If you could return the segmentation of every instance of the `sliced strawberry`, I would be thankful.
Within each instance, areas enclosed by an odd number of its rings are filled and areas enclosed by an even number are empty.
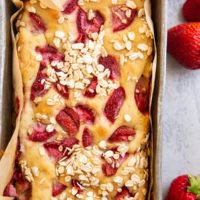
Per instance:
[[[92,134],[88,128],[86,128],[83,130],[82,141],[84,147],[92,146],[93,142],[93,138]]]
[[[26,180],[22,180],[24,181],[16,182],[16,188],[18,196],[18,198],[16,199],[23,200],[29,200],[31,195],[31,183],[30,183]]]
[[[30,189],[30,183],[28,181],[24,180],[23,181],[19,181],[16,187],[17,187],[17,190],[22,192],[22,193]]]
[[[78,132],[80,124],[79,116],[78,115],[72,108],[66,107],[66,108],[62,110],[57,114],[56,119],[57,123],[71,136],[73,136]]]
[[[65,185],[61,183],[58,182],[53,184],[52,192],[52,196],[54,197],[60,194],[67,188],[66,185]]]
[[[117,194],[114,198],[114,200],[124,200],[129,198],[130,197],[134,197],[132,195],[126,187],[124,186],[122,189],[122,191],[117,193]]]
[[[58,83],[56,83],[55,86],[56,89],[61,96],[67,99],[69,98],[69,90],[67,86],[62,85]]]
[[[77,0],[69,0],[65,3],[64,7],[64,11],[62,11],[66,14],[70,14],[74,11],[76,11],[74,10],[78,7]]]
[[[60,147],[62,143],[60,142],[54,141],[52,142],[48,142],[44,144],[44,147],[47,151],[49,156],[52,157],[53,157],[57,160],[60,160],[58,159],[62,158],[63,155],[61,151],[59,151],[59,145]]]
[[[58,50],[53,47],[49,45],[47,45],[43,47],[36,47],[36,52],[40,53],[42,56],[44,61],[49,61],[47,62],[56,61],[64,61],[64,55],[58,51]]]
[[[145,76],[142,76],[137,83],[135,89],[135,95],[134,93],[136,103],[139,110],[141,112],[144,114],[149,112],[149,106],[150,90],[150,81],[149,79],[144,77]]]
[[[20,101],[19,97],[16,97],[15,100],[15,111],[17,116],[18,116],[20,107]]]
[[[8,184],[4,190],[3,195],[4,196],[13,197],[17,197],[18,200],[29,200],[31,195],[31,184],[26,180],[24,178],[21,172],[20,171],[20,175],[16,175],[16,171],[15,171],[11,181],[12,182]]]
[[[33,83],[32,87],[31,88],[31,93],[30,98],[33,102],[37,96],[38,97],[42,96],[47,93],[47,91],[49,90],[45,89],[45,81],[47,77],[47,75],[44,71],[44,66],[41,64],[35,80]]]
[[[49,156],[53,157],[57,160],[61,159],[63,157],[68,155],[66,151],[65,153],[65,150],[68,146],[68,148],[72,148],[73,146],[74,145],[79,143],[79,142],[76,138],[72,137],[73,138],[67,138],[61,141],[58,141],[48,142],[44,144],[44,147],[47,151]],[[62,147],[62,149],[59,149],[59,147]]]
[[[87,34],[85,33],[89,31],[87,31],[89,28],[87,14],[84,10],[80,8],[78,11],[77,18],[77,26],[79,33],[83,34],[83,35]]]
[[[34,31],[42,33],[46,32],[47,29],[45,24],[43,20],[40,16],[35,13],[30,12],[29,15],[31,23],[34,29]]]
[[[112,166],[112,165],[108,163],[104,163],[102,166],[103,173],[107,176],[107,177],[112,176],[116,174],[118,169],[113,167]]]
[[[31,192],[31,185],[24,177],[22,173],[21,168],[19,164],[19,159],[21,155],[20,148],[20,141],[18,137],[16,152],[15,161],[15,165],[13,175],[10,182],[6,187],[4,190],[4,196],[17,197],[17,199],[22,200],[27,200],[30,198]]]
[[[109,98],[106,104],[104,109],[104,113],[107,118],[110,122],[114,123],[115,119],[116,119],[118,114],[125,99],[125,91],[123,87],[118,87],[120,88],[115,89]]]
[[[95,115],[93,111],[89,106],[81,104],[77,104],[75,107],[75,110],[79,116],[80,121],[91,124],[91,123],[93,124],[95,120]]]
[[[95,15],[93,19],[89,21],[89,24],[90,26],[88,34],[91,33],[97,32],[97,33],[99,32],[102,25],[104,24],[105,20],[101,13],[99,11],[95,11],[94,15]]]
[[[46,129],[46,125],[39,123],[37,123],[37,125],[33,127],[33,132],[29,135],[29,139],[32,141],[37,142],[43,142],[47,140],[52,137],[52,136],[56,134],[56,131],[54,130],[50,132],[47,132]]]
[[[73,137],[65,139],[62,141],[62,145],[65,149],[67,146],[68,148],[72,148],[74,145],[79,143],[79,140]]]
[[[114,59],[116,58],[110,55],[106,56],[108,57],[100,57],[99,59],[99,63],[103,65],[105,68],[110,70],[110,77],[108,78],[112,79],[116,79],[119,78],[120,74],[120,71],[119,66],[116,59]]]
[[[17,142],[17,146],[16,150],[15,161],[18,161],[21,155],[20,147],[21,149],[20,144],[20,140],[18,136]]]
[[[13,175],[12,180],[13,182],[13,180],[19,182],[23,182],[24,180],[24,178],[19,165],[17,162],[16,164]]]
[[[96,89],[98,82],[97,78],[98,77],[94,76],[90,83],[86,88],[84,96],[91,98],[95,97],[97,93],[96,94]]]
[[[135,17],[137,12],[136,9],[131,9],[129,8],[125,5],[116,5],[111,8],[112,15],[113,29],[114,32],[120,31],[128,27],[133,21]],[[130,9],[130,17],[126,15],[128,9],[129,11]]]
[[[17,197],[16,187],[15,189],[14,185],[10,184],[8,184],[4,190],[3,195],[3,196],[12,197]]]
[[[107,176],[112,176],[116,174],[118,169],[123,162],[128,158],[128,153],[126,153],[124,157],[120,156],[119,159],[115,160],[114,158],[110,158],[112,159],[112,164],[105,162],[102,166],[102,170],[106,177]],[[113,151],[115,151],[114,148]]]
[[[89,34],[96,32],[98,33],[99,32],[101,27],[104,23],[104,21],[105,21],[103,17],[99,11],[94,12],[94,18],[90,20],[88,20],[88,18],[87,14],[84,10],[80,8],[78,12],[77,19],[77,27],[80,34],[84,35],[89,36]]]
[[[15,187],[17,195],[17,199],[22,200],[28,200],[30,198],[31,192],[31,185],[24,177],[22,173],[21,168],[18,163],[17,161],[16,163],[13,176],[11,180],[12,185]]]
[[[77,189],[79,194],[84,191],[82,190],[84,189],[80,182],[76,180],[72,180],[71,183],[72,187],[76,188]]]
[[[131,140],[129,139],[135,136],[135,132],[132,128],[125,126],[121,126],[115,130],[113,134],[109,137],[108,141],[111,142],[127,142]]]
[[[79,33],[77,40],[76,38],[76,43],[85,43],[86,39],[86,35],[82,33]]]

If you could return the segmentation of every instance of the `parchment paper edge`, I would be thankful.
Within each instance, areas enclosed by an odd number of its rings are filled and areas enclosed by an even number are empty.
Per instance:
[[[19,9],[16,13],[12,15],[11,20],[12,39],[13,45],[13,84],[15,95],[15,97],[18,97],[20,101],[20,107],[18,116],[16,120],[16,127],[12,137],[5,151],[3,156],[0,161],[0,172],[3,171],[3,173],[0,173],[0,178],[1,182],[0,187],[0,200],[10,200],[14,198],[7,197],[3,197],[3,191],[6,186],[10,180],[11,178],[14,166],[16,148],[18,136],[19,125],[21,114],[23,107],[23,89],[22,91],[23,86],[21,74],[19,66],[19,62],[17,54],[16,41],[13,28],[13,23],[18,15],[21,11],[23,8],[23,4],[24,3],[19,0],[13,0],[13,2]],[[150,0],[145,0],[144,6],[146,19],[148,25],[154,37],[154,56],[152,68],[151,94],[150,99],[150,109],[151,107],[154,87],[155,85],[155,80],[157,60],[157,52],[154,33],[153,23],[151,17],[151,4]],[[148,196],[148,200],[150,200],[152,196],[153,182],[153,130],[151,117],[150,116],[151,130],[151,153],[150,160],[151,158],[149,170],[150,170],[150,178]],[[59,4],[55,4],[54,0],[50,1],[52,2],[48,1],[48,7],[52,8],[53,9],[61,9],[60,5]],[[46,0],[42,0],[40,1],[47,2]]]

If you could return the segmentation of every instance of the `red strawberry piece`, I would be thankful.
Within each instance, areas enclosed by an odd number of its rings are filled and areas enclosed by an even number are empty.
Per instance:
[[[16,114],[18,117],[20,106],[20,101],[19,97],[16,97],[15,100],[15,106]]]
[[[198,199],[198,198],[200,194],[200,178],[199,176],[195,177],[194,176],[182,175],[173,180],[170,187],[169,191],[166,198],[164,199],[169,200],[194,200]]]
[[[98,33],[99,32],[101,27],[104,23],[104,21],[105,21],[103,17],[99,11],[94,12],[94,18],[90,20],[88,20],[88,18],[87,14],[84,10],[80,8],[78,12],[77,19],[77,27],[80,34],[84,35],[89,36],[89,34],[96,32]],[[79,38],[80,40],[80,35]],[[82,35],[81,37],[83,37]]]
[[[119,126],[121,127],[117,128],[109,138],[108,141],[111,142],[126,142],[130,141],[130,136],[131,138],[135,136],[135,132],[132,128],[125,126]]]
[[[33,132],[29,135],[29,139],[32,141],[37,142],[43,142],[47,140],[52,137],[56,133],[55,130],[51,131],[52,132],[47,132],[46,129],[46,125],[39,123],[37,123],[37,125],[33,127]]]
[[[114,198],[114,200],[123,200],[129,197],[133,197],[127,188],[124,186],[122,189],[122,191],[117,193],[117,194]]]
[[[22,173],[21,168],[18,163],[18,160],[15,165],[15,167],[12,179],[11,180],[11,181],[13,185],[16,189],[17,197],[17,199],[22,200],[28,200],[30,198],[31,192],[31,185],[24,177]]]
[[[45,81],[47,77],[46,73],[43,70],[44,66],[42,65],[41,64],[35,80],[32,85],[31,89],[31,93],[30,98],[33,102],[37,96],[38,97],[42,96],[47,93],[47,91],[49,90],[45,89]]]
[[[94,16],[95,15],[93,19],[88,21],[88,22],[90,26],[88,34],[90,33],[99,32],[102,25],[104,24],[105,20],[101,13],[99,11],[95,11],[95,12]],[[86,32],[87,34],[87,31]]]
[[[67,99],[69,98],[69,91],[68,87],[57,83],[56,82],[55,87],[56,89],[59,94],[63,97]]]
[[[102,170],[105,175],[105,176],[110,177],[108,176],[112,176],[116,174],[118,169],[123,162],[128,158],[128,153],[127,153],[123,156],[125,157],[120,156],[119,159],[115,160],[117,159],[111,158],[112,160],[112,164],[105,162],[102,166]],[[117,148],[115,149],[111,149],[115,152],[117,149]]]
[[[61,159],[62,157],[67,156],[67,152],[64,152],[66,147],[71,148],[74,146],[72,145],[78,144],[79,141],[75,138],[73,137],[71,138],[67,138],[61,141],[58,141],[48,142],[44,144],[44,147],[47,151],[49,156],[53,157],[57,160]],[[60,151],[59,147],[63,147],[62,148]]]
[[[16,161],[19,160],[20,156],[21,156],[20,145],[20,140],[18,136],[17,142],[16,155],[15,157]]]
[[[67,148],[72,148],[74,145],[79,143],[79,140],[73,137],[69,138],[67,138],[62,141],[62,145],[64,148],[69,147]]]
[[[58,160],[63,157],[62,151],[59,151],[59,145],[60,147],[62,143],[60,142],[54,141],[52,142],[48,142],[44,144],[44,147],[47,151],[49,156],[52,157],[53,157],[57,160]]]
[[[120,71],[119,66],[115,58],[116,57],[114,57],[110,55],[106,56],[108,57],[100,57],[99,59],[99,63],[103,65],[105,68],[110,70],[110,77],[108,78],[112,79],[116,79],[119,78],[120,74]]]
[[[50,62],[53,61],[64,61],[64,55],[61,53],[55,48],[49,45],[47,45],[43,47],[36,47],[36,52],[37,52],[41,54],[45,62],[46,61]]]
[[[88,128],[86,128],[83,130],[82,141],[84,147],[92,146],[93,142],[93,138],[92,134]]]
[[[149,112],[149,106],[150,90],[150,81],[149,79],[144,77],[143,75],[138,81],[136,84],[135,89],[135,93],[134,93],[136,104],[140,112],[142,112],[144,114]]]
[[[78,132],[80,124],[79,118],[78,114],[71,108],[67,107],[66,108],[62,110],[57,114],[56,119],[57,123],[71,136],[73,136]]]
[[[94,76],[92,80],[91,81],[91,82],[86,88],[84,96],[91,98],[95,97],[97,93],[96,94],[96,89],[98,82],[97,77]]]
[[[65,185],[61,183],[58,182],[53,184],[52,192],[52,196],[54,197],[60,194],[67,188],[66,185]]]
[[[131,9],[126,6],[126,5],[116,5],[118,6],[113,6],[111,9],[112,14],[113,30],[115,32],[123,30],[129,26],[133,21],[137,13],[136,9]],[[127,17],[126,13],[129,8],[130,12],[130,17]]]
[[[118,114],[125,99],[125,91],[123,87],[118,87],[120,88],[115,89],[109,98],[106,104],[104,109],[104,113],[107,118],[110,122],[114,123],[115,119],[116,119]]]
[[[26,180],[22,180],[24,181],[16,182],[16,188],[18,196],[18,198],[16,199],[23,200],[29,200],[31,195],[31,184]]]
[[[65,3],[64,7],[64,11],[62,11],[66,14],[70,14],[74,11],[76,11],[74,10],[78,7],[77,2],[77,0],[69,0]]]
[[[31,23],[34,29],[34,31],[42,33],[46,32],[47,29],[45,24],[43,20],[40,16],[35,13],[30,12],[29,15]]]
[[[24,183],[26,181],[23,176],[21,169],[18,163],[18,160],[15,160],[15,166],[13,175],[12,180],[13,181],[19,182],[20,183]]]
[[[77,26],[79,33],[83,34],[84,36],[86,33],[86,31],[89,32],[87,31],[89,28],[87,14],[84,10],[80,8],[78,11],[77,18]]]
[[[20,146],[19,140],[18,140],[16,153],[15,162],[14,172],[10,182],[6,187],[4,190],[4,196],[17,197],[17,199],[22,200],[24,200],[29,199],[31,191],[31,184],[26,180],[25,179],[22,173],[21,168],[18,163],[19,157],[21,153],[19,150]]]
[[[95,120],[95,115],[93,111],[89,106],[81,104],[77,104],[75,107],[75,110],[76,112],[79,116],[80,121],[91,124],[91,123],[93,124]]]
[[[193,22],[200,22],[200,0],[186,0],[185,4],[183,6],[183,15],[186,21]]]
[[[73,187],[78,190],[79,195],[82,191],[83,192],[84,187],[82,186],[80,182],[76,180],[72,180],[71,183],[72,187]]]
[[[76,38],[76,43],[85,43],[86,39],[86,35],[82,33],[79,33],[77,40]]]
[[[102,166],[103,173],[107,176],[107,177],[112,176],[116,174],[118,169],[114,167],[112,167],[112,165],[108,163],[104,163]]]
[[[179,62],[189,69],[199,69],[200,67],[200,23],[185,23],[187,24],[182,24],[172,28],[168,30],[168,40],[167,49],[170,54]]]
[[[14,185],[10,184],[8,184],[4,190],[3,195],[3,196],[12,197],[17,197],[16,187],[15,189]]]

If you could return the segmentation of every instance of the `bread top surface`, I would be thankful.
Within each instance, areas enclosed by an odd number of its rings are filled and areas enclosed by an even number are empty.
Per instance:
[[[145,16],[143,0],[120,0],[116,1],[111,0],[81,1],[76,5],[72,0],[64,5],[62,11],[48,8],[44,5],[35,1],[27,1],[23,10],[16,23],[18,29],[17,40],[18,53],[24,88],[24,105],[21,118],[19,134],[21,155],[19,161],[22,172],[25,177],[31,184],[31,199],[83,199],[90,200],[95,199],[110,200],[115,199],[140,200],[145,199],[148,185],[148,135],[150,124],[148,106],[152,70],[153,50],[153,42],[152,35],[148,27]],[[65,189],[56,195],[52,193],[52,188],[59,184],[66,185]]]

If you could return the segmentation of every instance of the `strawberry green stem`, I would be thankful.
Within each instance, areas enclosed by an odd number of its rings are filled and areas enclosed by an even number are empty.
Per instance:
[[[189,185],[187,189],[187,191],[197,195],[197,199],[200,200],[200,176],[196,176],[188,175],[189,181]]]

